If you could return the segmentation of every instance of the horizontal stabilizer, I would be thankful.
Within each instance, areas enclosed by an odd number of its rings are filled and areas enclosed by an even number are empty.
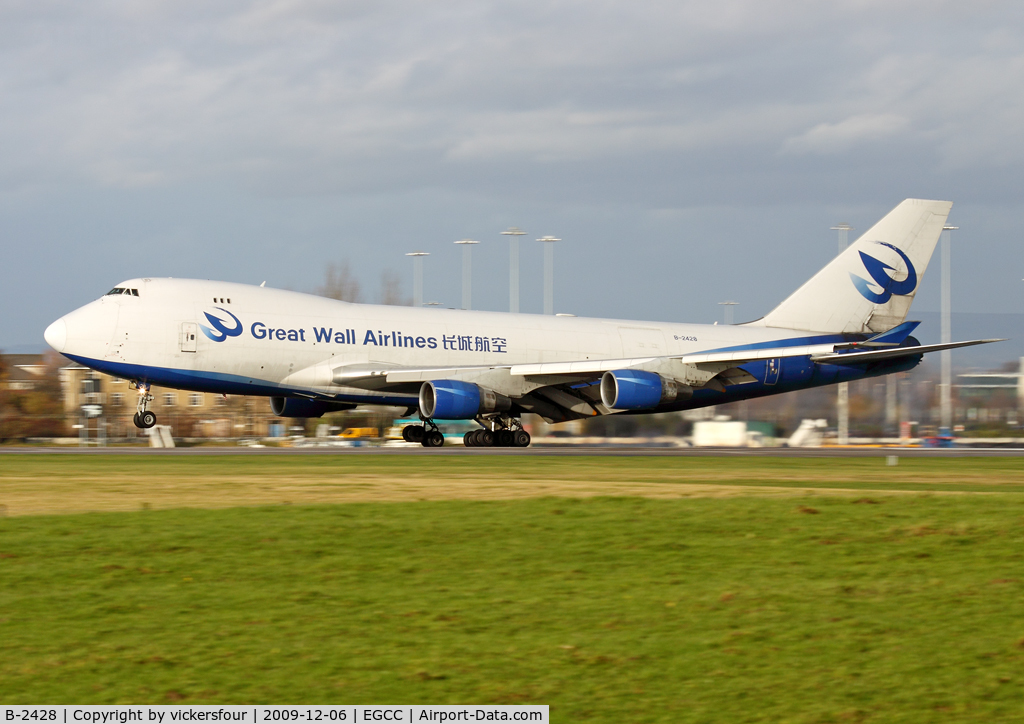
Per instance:
[[[905,322],[887,331],[874,336],[864,342],[859,346],[875,346],[898,345],[905,341],[908,336],[920,325],[920,321]]]
[[[812,361],[822,364],[845,365],[861,364],[890,359],[918,355],[931,352],[1003,341],[1006,339],[983,339],[951,343],[902,347],[861,352],[824,354],[825,355],[812,355]]]

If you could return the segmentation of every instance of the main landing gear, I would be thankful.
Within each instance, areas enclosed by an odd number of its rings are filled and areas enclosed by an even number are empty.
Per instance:
[[[517,418],[506,416],[492,416],[488,418],[478,418],[477,422],[485,427],[466,433],[464,437],[465,447],[529,447],[532,438],[522,427],[521,421]]]
[[[476,421],[484,427],[467,433],[464,437],[465,447],[529,447],[532,438],[523,428],[520,419],[505,415],[491,415],[486,417],[479,417]],[[433,420],[423,419],[423,425],[409,425],[403,428],[402,435],[405,442],[418,443],[425,447],[440,447],[444,445],[444,437]]]
[[[444,445],[444,437],[435,423],[431,420],[423,419],[424,425],[409,425],[403,428],[402,434],[403,438],[406,442],[419,443],[424,447],[440,447]]]
[[[137,410],[133,418],[134,425],[141,429],[148,429],[153,427],[156,423],[157,419],[155,413],[147,409],[149,402],[153,401],[154,397],[150,393],[150,389],[148,384],[137,383],[136,386],[139,392],[139,396]]]

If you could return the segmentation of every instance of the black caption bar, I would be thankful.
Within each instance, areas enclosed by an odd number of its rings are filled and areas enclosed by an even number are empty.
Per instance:
[[[378,723],[401,724],[439,724],[481,722],[532,722],[538,724],[549,724],[549,707],[545,705],[319,705],[284,706],[149,705],[133,706],[123,705],[47,706],[29,705],[19,706],[1,705],[0,710],[0,724],[190,724],[198,722],[220,724],[365,724]]]

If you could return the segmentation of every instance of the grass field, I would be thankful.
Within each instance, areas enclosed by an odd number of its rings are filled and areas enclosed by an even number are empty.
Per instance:
[[[33,457],[0,458],[0,500],[10,515],[0,520],[0,701],[7,703],[550,703],[553,721],[664,722],[1024,721],[1024,462],[1011,459],[903,460],[893,469],[877,459],[552,458],[256,457],[209,458]]]

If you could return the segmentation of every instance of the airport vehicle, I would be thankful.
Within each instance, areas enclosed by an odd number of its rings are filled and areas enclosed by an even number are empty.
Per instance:
[[[58,319],[45,330],[45,339],[54,349],[82,365],[132,381],[140,392],[135,424],[148,428],[157,420],[148,406],[150,384],[211,393],[270,396],[273,414],[286,417],[313,417],[359,405],[404,406],[424,423],[404,428],[404,439],[431,447],[445,442],[434,420],[476,420],[482,428],[466,435],[467,445],[527,446],[531,439],[520,423],[523,412],[536,413],[551,423],[609,414],[637,414],[689,409],[909,370],[928,352],[994,341],[980,340],[921,346],[911,334],[919,323],[904,321],[951,208],[950,201],[905,200],[765,317],[738,325],[701,325],[353,304],[285,290],[214,281],[148,278],[124,281],[101,298]]]
[[[351,428],[347,428],[340,433],[338,437],[345,439],[376,438],[380,436],[379,430],[377,428],[369,427],[355,427]]]

